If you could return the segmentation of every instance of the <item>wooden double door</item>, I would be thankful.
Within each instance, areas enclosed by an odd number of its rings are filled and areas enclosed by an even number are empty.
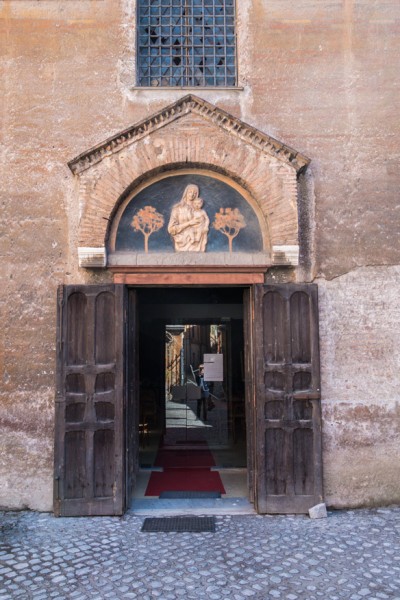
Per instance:
[[[139,429],[139,385],[137,345],[138,328],[135,291],[121,284],[110,285],[60,286],[58,293],[56,419],[55,440],[54,510],[56,516],[103,515],[121,515],[129,504],[135,484],[138,461]],[[248,472],[248,495],[259,513],[303,513],[322,500],[322,470],[317,286],[312,284],[285,284],[281,285],[255,285],[243,289],[244,346]]]

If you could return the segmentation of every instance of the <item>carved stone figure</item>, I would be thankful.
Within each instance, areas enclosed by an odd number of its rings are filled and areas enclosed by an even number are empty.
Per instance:
[[[199,189],[197,185],[189,184],[185,189],[180,202],[173,206],[168,227],[168,231],[173,239],[175,251],[195,251],[204,252],[206,248],[209,225],[209,219],[206,212],[202,208],[203,202],[199,195]]]
[[[198,246],[197,250],[203,252],[205,251],[207,242],[207,236],[210,222],[206,211],[202,209],[203,205],[203,201],[199,196],[192,202],[193,208],[193,218],[197,223],[190,228],[189,232],[194,246]]]

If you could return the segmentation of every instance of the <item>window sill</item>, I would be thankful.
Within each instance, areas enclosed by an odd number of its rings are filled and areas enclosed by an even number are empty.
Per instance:
[[[134,86],[129,89],[132,91],[141,91],[139,90],[149,91],[149,90],[158,92],[165,91],[171,92],[172,91],[183,90],[188,92],[203,91],[243,91],[245,87],[241,86],[182,86]]]

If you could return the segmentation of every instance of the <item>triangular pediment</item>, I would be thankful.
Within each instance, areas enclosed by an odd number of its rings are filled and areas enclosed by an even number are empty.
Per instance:
[[[159,130],[168,126],[180,119],[192,114],[202,118],[231,135],[256,148],[261,152],[273,157],[292,167],[295,171],[300,172],[311,162],[307,157],[272,137],[249,125],[225,111],[210,103],[192,94],[189,94],[152,115],[111,137],[73,159],[68,164],[73,173],[78,174],[103,160]]]

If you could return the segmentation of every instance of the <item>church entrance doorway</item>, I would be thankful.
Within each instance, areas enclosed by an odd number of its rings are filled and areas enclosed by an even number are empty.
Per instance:
[[[226,467],[247,468],[247,495],[259,513],[303,513],[322,500],[322,471],[317,286],[313,284],[260,284],[211,287],[200,285],[182,286],[130,287],[124,284],[78,285],[60,286],[58,295],[54,502],[56,516],[101,515],[123,514],[137,491],[142,470],[163,472],[169,469],[201,469],[218,474],[225,489],[222,472]],[[196,388],[199,364],[212,369],[204,374],[213,407],[204,401]],[[192,473],[184,482],[198,488],[199,480]],[[216,359],[220,354],[220,376],[215,376]],[[171,478],[167,489],[154,491],[191,491],[172,489]]]
[[[133,494],[135,498],[195,498],[248,496],[247,475],[245,379],[243,316],[243,288],[204,288],[153,288],[141,289],[136,292],[139,327],[139,469]]]

